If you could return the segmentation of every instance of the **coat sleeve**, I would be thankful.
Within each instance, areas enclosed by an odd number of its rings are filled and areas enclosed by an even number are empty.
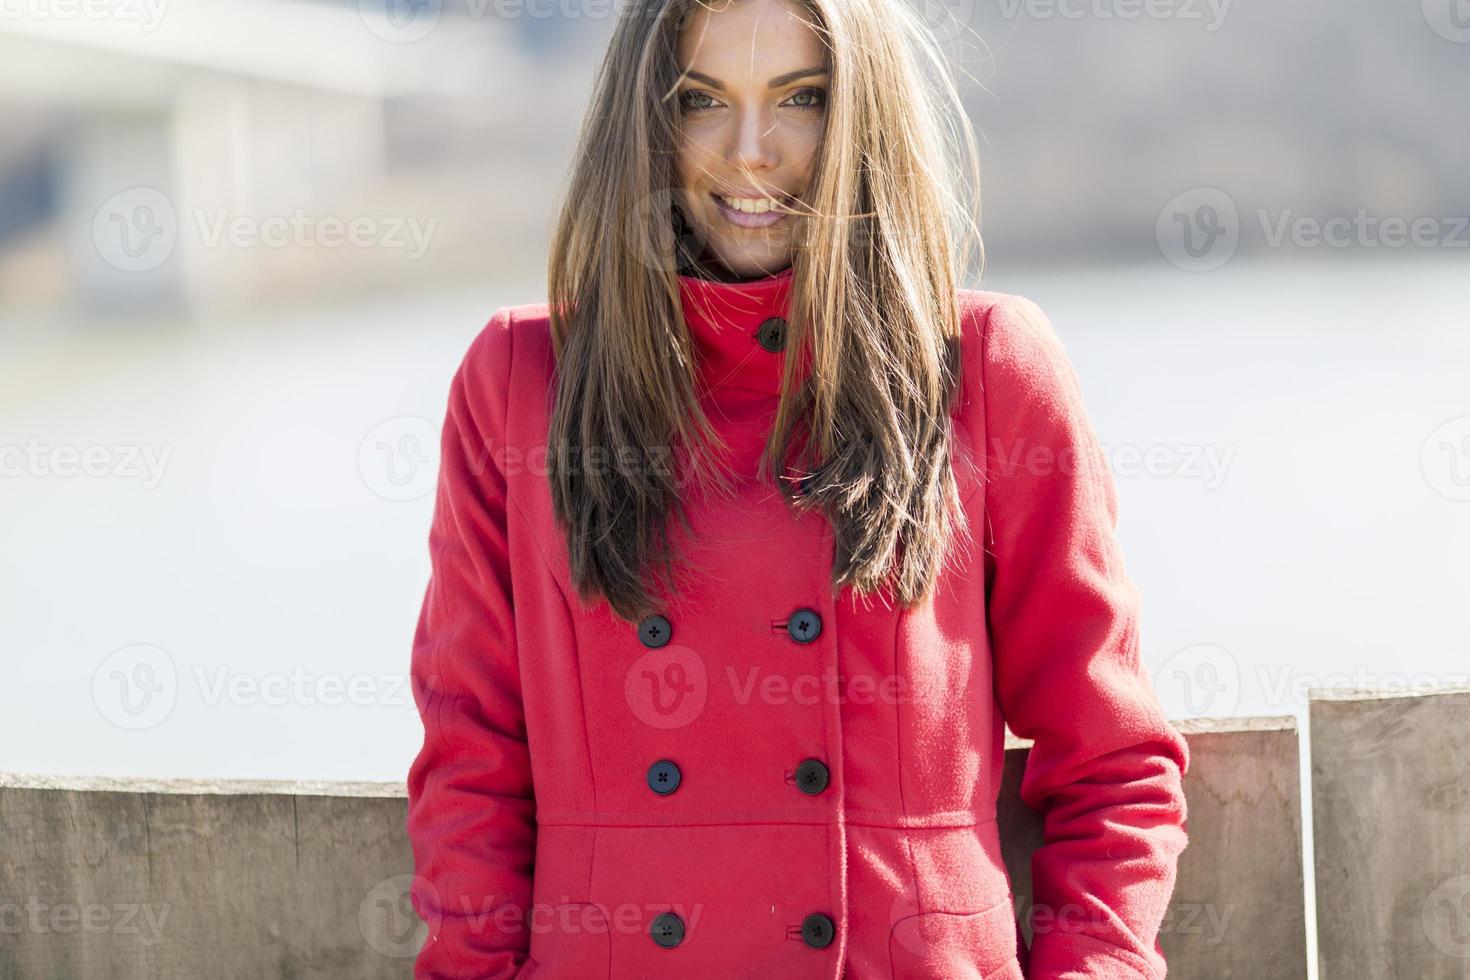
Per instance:
[[[503,466],[511,336],[508,310],[501,309],[476,338],[452,380],[441,438],[441,461],[429,540],[431,571],[412,647],[411,678],[425,739],[407,777],[407,827],[416,869],[410,894],[413,907],[430,928],[415,964],[415,980],[508,980],[519,972],[528,954],[527,909],[530,903],[535,839],[534,804],[515,637],[507,529],[507,486]]]
[[[1115,488],[1097,436],[1084,410],[1080,383],[1051,324],[1035,303],[1006,294],[988,312],[982,346],[987,458],[986,543],[987,610],[998,704],[1011,731],[1033,742],[1019,792],[1024,803],[1043,814],[1043,844],[1032,854],[1033,939],[1028,958],[1027,980],[1161,980],[1167,971],[1158,935],[1175,884],[1178,856],[1188,843],[1182,779],[1190,763],[1187,742],[1165,717],[1139,655],[1139,593],[1126,574],[1117,540]]]

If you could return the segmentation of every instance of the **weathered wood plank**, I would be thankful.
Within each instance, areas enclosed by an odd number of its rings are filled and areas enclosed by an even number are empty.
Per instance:
[[[404,829],[406,802],[399,784],[320,784],[102,780],[0,776],[0,830],[4,835],[4,858],[0,862],[0,904],[37,909],[21,930],[0,942],[0,978],[291,978],[297,980],[407,978],[424,932],[406,899],[413,864]],[[1179,725],[1190,741],[1192,764],[1186,782],[1190,840],[1162,936],[1171,976],[1220,980],[1298,980],[1306,975],[1295,725],[1288,719],[1218,719]],[[1029,743],[1008,737],[1000,832],[1023,923],[1028,916],[1031,853],[1041,841],[1041,818],[1017,799]]]
[[[1320,974],[1326,980],[1467,980],[1470,976],[1470,692],[1462,688],[1421,695],[1376,691],[1311,691],[1309,697],[1315,871]]]
[[[404,830],[406,800],[389,792],[355,797],[229,791],[229,783],[210,786],[152,784],[149,792],[38,789],[0,783],[0,833],[5,841],[0,866],[0,905],[6,917],[0,951],[0,978],[197,980],[201,978],[406,978],[423,935],[405,897],[412,862]]]
[[[1222,980],[1302,980],[1308,975],[1301,833],[1298,735],[1293,717],[1210,719],[1176,725],[1189,741],[1191,760],[1185,779],[1189,844],[1180,859],[1178,880],[1160,934],[1171,978]],[[1001,796],[1000,823],[1003,848],[1021,928],[1030,942],[1031,855],[1042,842],[1042,817],[1019,801],[1019,790],[1030,742],[1008,735],[1005,780]]]

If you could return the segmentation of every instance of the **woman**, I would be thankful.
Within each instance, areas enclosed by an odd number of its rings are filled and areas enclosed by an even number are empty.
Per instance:
[[[954,87],[935,83],[938,56],[901,0],[660,0],[624,10],[602,67],[552,249],[549,304],[499,309],[471,346],[451,384],[430,546],[433,565],[411,662],[426,739],[408,777],[415,907],[430,929],[416,966],[419,978],[567,977],[1160,978],[1166,969],[1157,937],[1184,844],[1186,743],[1164,717],[1138,658],[1138,602],[1116,544],[1114,489],[1062,346],[1039,308],[1023,298],[955,286],[974,224],[950,194]],[[1033,743],[1020,796],[1045,814],[1045,844],[1034,854],[1034,942],[1021,943],[995,821],[1006,726]]]

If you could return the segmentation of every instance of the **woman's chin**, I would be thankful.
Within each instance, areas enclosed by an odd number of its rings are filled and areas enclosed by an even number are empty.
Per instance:
[[[707,267],[715,268],[730,278],[743,279],[758,278],[778,273],[791,265],[794,257],[794,251],[788,248],[777,249],[723,250],[715,249],[707,250],[700,260]]]

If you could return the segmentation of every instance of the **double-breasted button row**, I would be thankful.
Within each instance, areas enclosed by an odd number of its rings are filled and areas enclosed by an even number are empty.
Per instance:
[[[685,937],[685,924],[677,914],[665,911],[654,918],[650,927],[650,933],[654,942],[660,947],[671,948],[679,945]],[[823,949],[830,945],[835,937],[835,924],[830,917],[822,913],[812,913],[804,918],[801,928],[801,935],[805,944],[816,949]]]
[[[791,639],[800,644],[807,644],[817,639],[823,629],[820,615],[813,609],[802,607],[793,612],[786,621],[786,629]],[[661,648],[669,643],[672,636],[672,624],[664,615],[652,614],[640,620],[637,631],[642,644],[651,649]]]
[[[835,925],[830,917],[822,913],[812,913],[805,918],[802,925],[802,937],[804,942],[812,948],[821,949],[829,946],[835,937]]]
[[[670,641],[672,634],[672,628],[669,620],[661,614],[653,614],[643,618],[640,622],[638,628],[638,634],[641,642],[647,647],[653,649],[662,647]]]
[[[758,341],[762,348],[771,353],[781,352],[785,347],[787,322],[783,317],[772,317],[765,320],[758,329],[756,336]]]
[[[822,628],[822,620],[817,612],[808,608],[800,608],[789,617],[787,623],[787,630],[790,637],[798,643],[805,644],[812,642],[820,635]]]
[[[656,944],[665,948],[671,948],[681,944],[685,934],[685,927],[681,917],[668,911],[660,914],[653,919],[650,930],[653,939]]]
[[[795,780],[797,787],[807,795],[816,795],[824,791],[830,783],[830,772],[824,763],[817,759],[805,759],[797,766]],[[649,788],[659,795],[667,795],[675,791],[683,778],[679,767],[669,759],[657,761],[650,766],[646,777]]]
[[[796,784],[801,791],[809,795],[821,794],[827,787],[830,780],[829,770],[824,763],[816,759],[807,759],[798,765],[796,772]]]
[[[647,777],[648,785],[655,793],[666,795],[675,791],[679,786],[681,779],[681,772],[676,764],[668,760],[659,760],[649,767]]]

